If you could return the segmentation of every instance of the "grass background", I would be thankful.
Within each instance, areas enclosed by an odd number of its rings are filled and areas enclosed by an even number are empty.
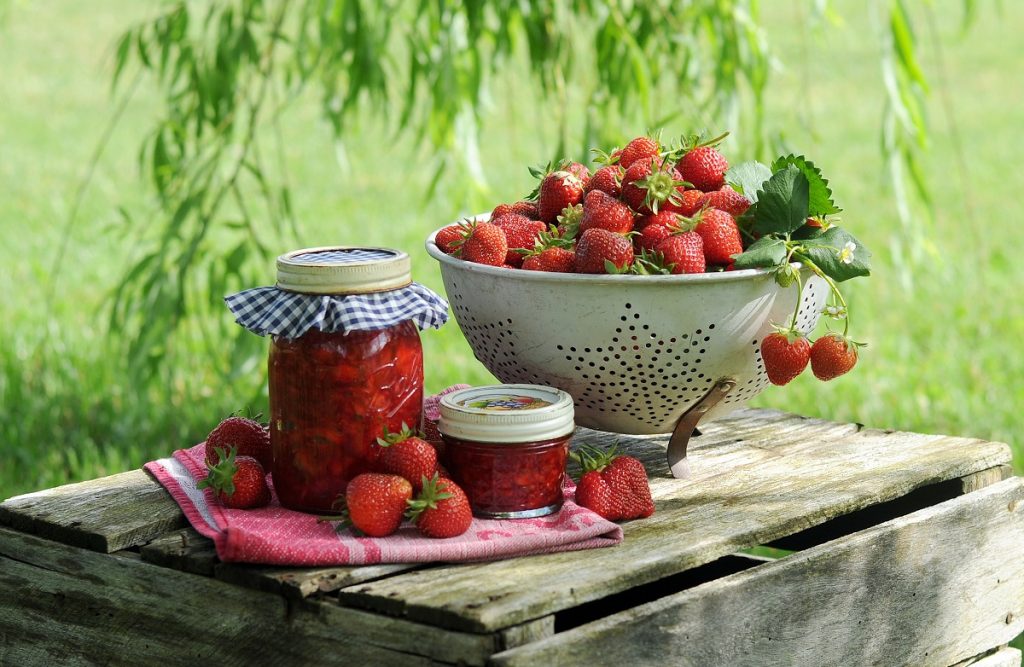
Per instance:
[[[1024,21],[1024,6],[1005,2],[1001,12],[982,11],[978,24],[962,37],[960,16],[936,14],[941,53],[927,29],[920,36],[921,57],[936,88],[928,105],[933,141],[925,157],[926,174],[935,195],[935,219],[927,234],[935,248],[917,260],[895,213],[894,196],[878,145],[883,102],[876,20],[867,11],[844,5],[844,25],[817,33],[795,28],[796,6],[767,18],[767,33],[784,64],[774,73],[768,104],[773,127],[786,128],[782,143],[811,157],[831,179],[847,226],[875,251],[874,277],[849,283],[856,337],[869,343],[856,372],[825,385],[806,374],[785,388],[769,389],[755,404],[883,427],[978,436],[1012,444],[1019,473],[1024,469],[1019,410],[1024,403],[1024,357],[1016,348],[1024,333],[1018,290],[1024,271],[1016,258],[1022,236],[1011,199],[1024,140],[1018,129],[1017,81],[1022,64],[1015,26]],[[152,7],[122,0],[95,4],[42,0],[10,4],[0,28],[0,286],[6,329],[0,351],[0,497],[131,468],[181,445],[199,441],[224,414],[249,405],[262,410],[261,370],[236,378],[202,356],[179,359],[191,369],[186,379],[138,386],[129,381],[118,359],[116,332],[106,328],[106,302],[134,247],[115,207],[144,211],[149,202],[135,163],[136,150],[157,109],[155,92],[143,85],[111,137],[72,226],[64,225],[91,155],[114,109],[109,91],[113,39],[132,22],[145,18]],[[426,203],[422,198],[430,176],[429,154],[387,134],[373,111],[358,122],[345,145],[353,169],[340,168],[313,99],[296,105],[284,120],[286,155],[303,245],[364,242],[403,248],[413,254],[416,279],[441,290],[438,269],[421,248],[425,234],[461,214],[443,194]],[[494,202],[514,199],[532,186],[525,166],[545,161],[557,138],[545,106],[531,100],[528,79],[511,76],[496,80],[481,147]],[[428,391],[455,382],[484,383],[492,378],[475,360],[454,322],[440,331],[424,333]],[[725,148],[735,162],[751,157],[734,141]],[[626,138],[644,130],[638,120],[621,128]]]

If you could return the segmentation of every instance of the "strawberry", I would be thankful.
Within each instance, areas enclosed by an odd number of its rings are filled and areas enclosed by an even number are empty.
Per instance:
[[[228,451],[234,446],[238,455],[256,458],[265,469],[271,468],[273,457],[268,429],[255,420],[239,416],[231,416],[218,424],[206,438],[205,447],[205,458],[207,462],[216,463],[221,460],[217,455],[217,450]]]
[[[809,362],[810,354],[810,344],[806,336],[792,329],[782,329],[765,336],[761,343],[760,350],[762,360],[769,379],[775,385],[785,385],[803,372]]]
[[[657,139],[645,136],[641,136],[633,139],[621,151],[618,156],[618,163],[625,169],[627,169],[639,160],[647,160],[648,162],[652,159],[658,157],[661,150],[660,142]]]
[[[729,165],[724,156],[713,146],[706,145],[696,147],[684,154],[677,165],[683,179],[698,189],[707,192],[720,189],[724,184],[724,177]]]
[[[735,217],[742,215],[751,205],[751,201],[728,185],[726,185],[719,189],[708,193],[704,197],[704,204],[709,207],[724,211]]]
[[[588,168],[580,162],[571,162],[564,166],[564,170],[573,174],[578,177],[583,185],[584,193],[591,178],[591,174]]]
[[[516,214],[507,214],[496,218],[492,218],[491,222],[505,233],[508,249],[503,263],[516,267],[520,266],[523,260],[523,254],[516,251],[533,248],[540,233],[545,231],[546,225],[538,220],[532,220],[522,215]]]
[[[671,265],[671,274],[687,274],[704,272],[706,268],[705,255],[701,236],[695,231],[680,231],[672,233],[656,245],[655,250],[663,256],[666,265]]]
[[[399,475],[376,473],[363,473],[352,479],[346,487],[344,497],[344,513],[352,526],[368,536],[375,537],[383,537],[395,533],[402,521],[409,502],[413,494],[412,486],[408,480]]]
[[[672,204],[668,205],[669,209],[686,217],[692,217],[704,207],[706,194],[699,190],[689,189],[680,192],[677,198]]]
[[[600,190],[595,190],[587,194],[584,200],[582,217],[579,224],[580,233],[592,228],[599,228],[621,234],[625,234],[631,231],[634,223],[633,214],[629,207],[614,197]]]
[[[539,220],[539,214],[536,203],[529,201],[521,201],[511,204],[500,204],[491,212],[490,221],[507,214],[515,214],[522,215],[532,220]]]
[[[699,221],[695,230],[702,238],[705,257],[707,264],[729,264],[732,260],[732,256],[743,252],[742,241],[739,229],[733,217],[726,212],[715,209],[706,209],[699,215]]]
[[[583,445],[572,455],[581,465],[583,472],[576,489],[576,502],[609,520],[627,520],[652,516],[655,509],[651,495],[645,468],[639,460],[633,457],[618,454],[615,447],[607,451]]]
[[[813,373],[818,380],[827,381],[833,379],[846,373],[854,367],[858,359],[858,344],[847,337],[837,333],[829,333],[815,340],[810,350],[810,361]]]
[[[422,485],[422,478],[428,478],[434,473],[437,463],[437,451],[421,435],[413,432],[403,422],[401,431],[390,434],[385,426],[383,437],[377,439],[377,443],[381,448],[375,465],[380,472],[398,475],[410,481],[414,491],[418,492]]]
[[[650,225],[669,226],[678,224],[679,218],[678,214],[671,210],[663,209],[655,213],[643,216],[637,219],[634,229],[636,231],[641,231]]]
[[[493,224],[485,222],[476,222],[467,226],[463,242],[461,246],[461,257],[468,261],[495,266],[500,266],[504,264],[508,251],[508,244],[504,233],[500,228]]]
[[[650,223],[643,227],[639,235],[635,237],[635,243],[638,249],[654,251],[660,242],[668,238],[672,235],[672,231],[666,224]]]
[[[622,179],[625,171],[620,165],[607,165],[598,169],[592,176],[584,189],[586,194],[594,190],[600,190],[614,197],[620,196]]]
[[[544,176],[539,187],[538,198],[538,209],[541,220],[548,224],[554,223],[564,208],[577,204],[581,201],[583,194],[583,183],[578,176],[568,171],[561,170],[549,173]]]
[[[623,178],[621,197],[635,212],[646,215],[664,208],[675,206],[679,203],[680,189],[685,185],[678,171],[666,162],[657,160],[638,160],[628,168]]]
[[[429,537],[438,538],[454,537],[466,533],[473,519],[468,499],[463,490],[454,482],[437,474],[433,478],[425,480],[420,493],[415,499],[409,501],[406,516],[413,521],[421,533]]]
[[[230,508],[246,509],[264,506],[270,502],[271,497],[264,469],[258,460],[250,456],[237,456],[237,448],[231,447],[227,450],[217,446],[215,452],[217,463],[206,462],[208,473],[207,477],[196,484],[200,488],[210,487],[216,494],[221,503]]]
[[[435,243],[440,250],[445,253],[450,255],[455,253],[462,244],[464,229],[462,224],[453,224],[439,230],[435,236]]]
[[[576,247],[575,271],[579,273],[616,273],[625,271],[632,263],[634,255],[631,241],[625,236],[598,228],[593,228],[585,231],[580,237]]]
[[[574,272],[575,252],[566,248],[558,247],[550,247],[543,249],[535,255],[530,255],[523,261],[522,268],[527,270],[551,272],[570,273]]]

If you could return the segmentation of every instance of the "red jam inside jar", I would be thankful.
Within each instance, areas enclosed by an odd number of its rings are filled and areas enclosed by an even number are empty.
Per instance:
[[[453,479],[465,490],[475,517],[508,519],[538,517],[558,511],[562,507],[565,471],[570,441],[574,430],[572,398],[558,389],[534,385],[500,385],[462,390],[442,397],[440,405],[441,417],[439,428],[445,444],[445,461]]]
[[[423,397],[423,354],[417,326],[410,320],[385,329],[334,334],[311,330],[295,340],[277,336],[272,341],[269,360],[270,435],[274,455],[273,482],[281,505],[292,509],[320,513],[332,511],[332,505],[354,476],[371,470],[379,449],[376,440],[385,430],[398,431],[403,423],[415,428],[420,423]]]

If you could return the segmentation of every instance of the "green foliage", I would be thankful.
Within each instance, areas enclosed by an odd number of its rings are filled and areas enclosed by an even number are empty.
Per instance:
[[[753,231],[760,234],[788,234],[803,225],[808,217],[808,197],[809,187],[808,180],[798,168],[792,165],[787,165],[774,173],[762,186],[756,195],[757,203],[751,207],[749,213],[754,222]]]

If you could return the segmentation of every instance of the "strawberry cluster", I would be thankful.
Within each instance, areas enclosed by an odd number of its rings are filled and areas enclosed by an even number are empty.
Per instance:
[[[744,252],[744,239],[736,219],[751,206],[751,201],[725,181],[729,163],[715,146],[722,137],[703,143],[693,138],[674,147],[664,145],[655,137],[641,136],[608,154],[599,150],[594,172],[580,162],[564,162],[533,173],[539,178],[539,186],[526,200],[496,206],[487,221],[469,221],[449,226],[436,233],[435,242],[442,251],[471,262],[534,271],[589,273],[680,274],[733,269],[733,256]]]

